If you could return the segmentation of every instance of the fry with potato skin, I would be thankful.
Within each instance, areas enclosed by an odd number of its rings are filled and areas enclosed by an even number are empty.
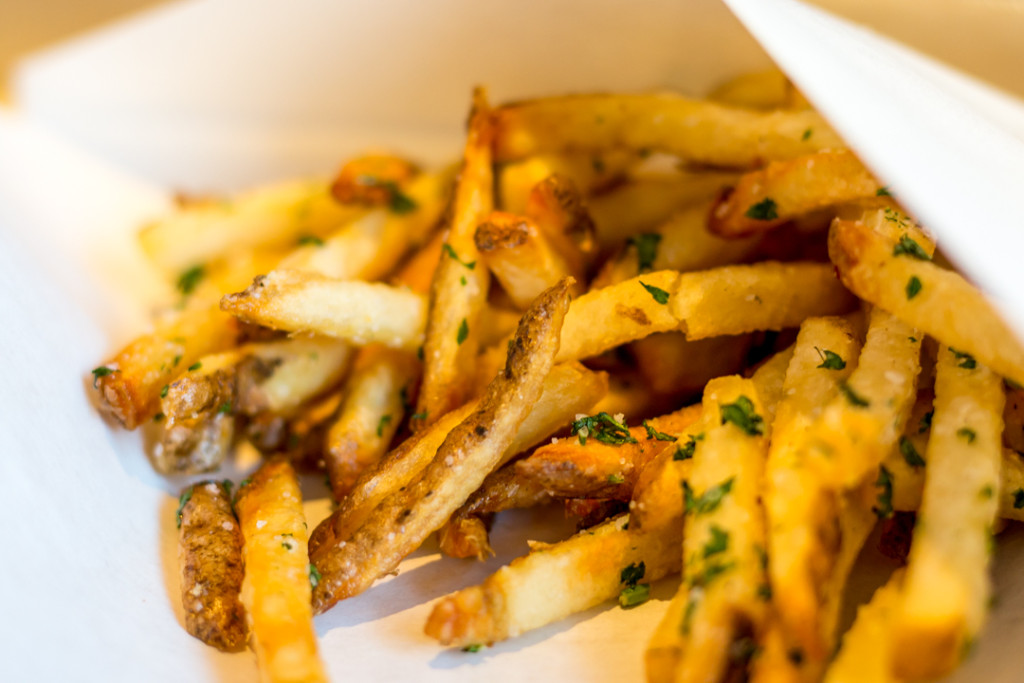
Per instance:
[[[358,345],[378,343],[394,348],[415,351],[423,339],[427,310],[426,302],[422,296],[411,291],[382,284],[339,280],[301,271],[276,270],[255,279],[246,291],[225,296],[220,303],[221,309],[245,321],[291,332],[311,332],[348,341]]]
[[[785,159],[827,148],[840,148],[846,146],[817,113],[810,111],[785,111],[759,112],[690,99],[674,94],[644,95],[578,95],[541,99],[506,105],[496,110],[495,160],[507,161],[538,153],[611,148],[664,151],[685,160],[721,167],[752,168],[763,164],[766,160]],[[804,132],[809,129],[815,133],[804,140]]]
[[[221,650],[234,651],[244,646],[246,641],[246,615],[239,597],[243,580],[242,534],[233,514],[229,491],[223,483],[204,481],[195,484],[184,491],[179,512],[178,554],[182,605],[184,609],[186,630],[200,640]]]
[[[311,573],[307,551],[307,534],[299,485],[291,465],[283,458],[268,460],[239,490],[235,505],[244,540],[245,577],[242,586],[241,599],[247,611],[253,647],[256,653],[262,680],[270,682],[285,681],[306,682],[328,680],[319,656],[310,603]]]
[[[572,282],[564,281],[543,294],[523,317],[518,332],[510,347],[505,371],[492,382],[476,411],[449,433],[431,462],[411,484],[383,501],[366,519],[344,546],[321,546],[311,559],[323,577],[314,590],[313,605],[319,613],[341,600],[369,588],[376,579],[392,570],[432,532],[439,528],[501,462],[517,431],[541,393],[544,379],[553,367],[562,322],[569,304],[567,292]]]
[[[652,581],[678,570],[680,561],[678,551],[680,526],[642,535],[626,530],[629,515],[621,515],[557,544],[536,547],[527,555],[500,569],[480,585],[464,589],[437,602],[426,622],[425,633],[447,646],[463,646],[501,641],[577,613],[614,597],[623,589],[622,571],[630,566],[644,565],[643,582]]]
[[[986,618],[991,588],[988,567],[990,561],[992,528],[999,505],[1002,417],[1004,397],[1002,380],[980,363],[967,367],[946,347],[938,355],[935,385],[935,410],[928,444],[925,488],[909,556],[907,572],[892,629],[893,647],[890,669],[899,677],[911,679],[941,677],[952,670],[964,654],[964,646],[977,636]]]
[[[880,185],[850,150],[837,149],[823,151],[797,158],[769,163],[765,168],[745,174],[731,191],[723,195],[710,211],[708,225],[711,232],[726,238],[746,237],[769,230],[787,221],[823,208],[875,196]]]
[[[477,89],[474,93],[461,171],[456,183],[451,210],[451,220],[442,254],[431,285],[429,311],[423,345],[424,371],[415,413],[423,417],[414,420],[413,429],[417,430],[468,400],[473,394],[473,372],[479,347],[479,316],[487,301],[490,279],[488,269],[478,264],[479,256],[474,240],[475,227],[494,209],[492,157],[492,113],[483,90]]]
[[[565,261],[570,273],[582,283],[584,274],[596,254],[596,247],[593,221],[586,207],[583,194],[570,177],[555,173],[535,185],[528,196],[524,214],[533,220],[552,247]]]

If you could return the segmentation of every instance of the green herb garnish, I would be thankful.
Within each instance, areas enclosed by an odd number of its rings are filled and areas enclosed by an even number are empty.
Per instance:
[[[636,439],[632,437],[627,427],[607,413],[603,411],[593,416],[582,416],[571,424],[571,435],[577,435],[581,445],[585,445],[588,437],[592,437],[601,442],[611,445],[621,445],[629,443],[637,443]]]
[[[969,445],[975,441],[977,435],[974,429],[964,427],[957,430],[956,436],[965,440]]]
[[[298,246],[314,246],[321,247],[324,245],[324,241],[320,237],[306,234],[299,237],[297,242]]]
[[[668,292],[655,286],[649,285],[640,281],[640,283],[651,295],[657,303],[663,305],[667,304],[670,295]]]
[[[184,271],[179,277],[176,284],[177,289],[184,295],[188,295],[193,292],[206,273],[204,265],[196,265]]]
[[[684,492],[684,511],[688,513],[692,512],[696,515],[710,513],[718,507],[724,498],[731,490],[734,480],[733,476],[720,484],[710,488],[701,496],[696,496],[686,480],[682,484]]]
[[[906,235],[902,235],[892,251],[893,256],[899,256],[903,255],[920,260],[931,261],[931,256],[922,248],[918,242]]]
[[[702,553],[703,557],[707,558],[726,551],[728,547],[729,536],[728,532],[713,524],[709,529],[711,537],[704,545]]]
[[[650,588],[648,584],[637,584],[637,585],[626,587],[620,592],[618,600],[621,607],[626,609],[634,607],[644,603],[650,598]]]
[[[183,492],[179,498],[179,505],[176,512],[176,526],[180,529],[183,517],[183,510],[185,506],[189,501],[193,494],[194,486],[191,486]]]
[[[878,518],[883,519],[889,519],[893,514],[892,499],[893,491],[892,476],[890,471],[883,464],[879,469],[879,475],[874,485],[883,489],[878,494],[876,499],[877,503],[872,509]]]
[[[663,236],[656,233],[645,233],[629,238],[626,245],[631,245],[635,247],[637,252],[638,266],[638,273],[642,273],[650,271],[656,258],[658,246]]]
[[[923,285],[917,276],[912,276],[907,283],[905,290],[907,299],[910,300],[914,298],[921,290]]]
[[[769,221],[774,220],[778,218],[777,204],[772,198],[766,198],[761,201],[750,206],[745,213],[745,216],[754,220]]]
[[[748,435],[762,435],[764,431],[764,422],[762,417],[755,412],[754,404],[748,397],[741,395],[732,404],[724,404],[720,406],[721,416],[721,424],[732,423],[736,425]]]
[[[925,466],[925,462],[911,441],[906,437],[901,437],[899,441],[899,450],[907,464],[911,467],[917,469]]]
[[[457,333],[457,344],[460,345],[467,339],[469,333],[469,329],[467,319],[463,318],[458,328]]]
[[[454,249],[449,243],[445,242],[442,246],[443,250],[453,259],[468,269],[472,270],[475,269],[476,261],[466,262],[462,260]]]
[[[308,566],[310,583],[312,588],[316,588],[321,580],[322,576],[317,568],[314,564],[310,563]]]
[[[653,440],[651,439],[662,441],[674,442],[678,440],[678,438],[660,431],[649,425],[647,420],[643,420],[642,425],[647,433],[648,440]]]
[[[867,407],[871,404],[868,400],[862,397],[853,390],[846,381],[842,381],[838,385],[839,390],[844,396],[850,404],[856,407]]]
[[[977,365],[975,358],[967,353],[959,351],[949,346],[949,351],[953,354],[958,361],[957,366],[964,369],[975,369]]]
[[[814,347],[816,351],[822,359],[822,363],[815,367],[819,368],[835,370],[841,370],[846,367],[846,363],[839,355],[832,351],[827,349],[819,349],[818,347]]]
[[[391,421],[393,417],[389,414],[381,416],[376,429],[376,433],[378,437],[382,437],[385,428]]]

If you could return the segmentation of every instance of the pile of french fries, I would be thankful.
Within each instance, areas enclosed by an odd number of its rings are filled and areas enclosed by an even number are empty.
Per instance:
[[[699,101],[672,94],[567,96],[492,107],[481,89],[474,93],[461,164],[427,171],[398,156],[370,155],[348,161],[334,179],[266,187],[224,201],[190,200],[140,233],[147,255],[177,284],[181,298],[142,335],[92,372],[101,411],[129,430],[142,426],[153,432],[152,464],[163,474],[214,472],[243,440],[266,455],[265,463],[233,492],[232,482],[203,481],[183,491],[179,507],[181,592],[188,632],[227,651],[251,643],[266,681],[325,681],[312,616],[370,588],[434,533],[449,557],[486,558],[492,517],[511,508],[560,505],[578,520],[580,532],[556,544],[539,544],[480,584],[438,599],[424,629],[441,644],[475,650],[603,603],[629,608],[648,599],[650,582],[680,573],[679,591],[652,632],[645,666],[649,681],[917,681],[944,677],[966,656],[987,619],[993,535],[1003,519],[1024,519],[1024,348],[981,293],[947,265],[930,237],[777,71],[736,78]],[[864,544],[879,524],[905,566],[863,607],[846,635],[838,633],[844,587]],[[297,472],[325,472],[337,507],[313,528],[304,520]]]

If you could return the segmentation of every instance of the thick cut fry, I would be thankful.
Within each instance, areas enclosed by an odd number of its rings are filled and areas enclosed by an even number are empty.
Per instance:
[[[522,423],[541,394],[544,381],[554,362],[562,322],[568,307],[568,289],[571,283],[566,281],[545,292],[523,317],[517,334],[510,347],[505,371],[492,382],[476,411],[453,429],[425,469],[411,484],[383,501],[343,546],[321,546],[311,560],[324,578],[314,590],[314,606],[319,612],[327,609],[339,600],[362,592],[381,576],[391,571],[431,533],[440,528],[480,485],[488,474],[499,466]]]
[[[1018,383],[1024,383],[1024,349],[1012,331],[982,294],[959,275],[927,261],[904,254],[894,255],[894,248],[889,240],[862,222],[837,220],[830,230],[829,253],[844,284],[860,297],[890,312],[907,323],[953,348],[970,355],[997,373]]]
[[[777,330],[798,325],[808,316],[842,314],[852,306],[852,297],[836,280],[831,268],[825,264],[765,262],[748,266],[729,266],[693,273],[655,272],[590,292],[573,301],[563,329],[559,360],[567,360],[591,357],[623,343],[642,338],[656,332],[680,330],[693,340],[716,336],[741,334],[759,330]]]
[[[587,609],[615,597],[626,587],[623,581],[624,570],[630,567],[643,567],[641,581],[652,581],[679,570],[679,525],[643,535],[625,530],[629,515],[622,515],[555,545],[536,545],[531,553],[498,570],[481,585],[468,588],[447,597],[436,604],[427,621],[425,632],[445,645],[460,646],[491,643],[513,637]]]
[[[876,683],[899,683],[899,679],[890,672],[890,660],[894,647],[891,636],[891,620],[899,607],[900,589],[904,574],[903,570],[897,570],[885,585],[876,591],[869,602],[858,609],[856,618],[850,629],[843,637],[842,646],[825,676],[825,683],[861,683],[865,681]]]
[[[674,413],[643,421],[646,426],[640,425],[628,429],[628,437],[624,431],[621,437],[608,442],[604,430],[607,423],[597,422],[587,436],[571,436],[537,448],[530,456],[515,463],[516,471],[523,481],[536,483],[554,495],[561,497],[605,498],[623,500],[629,500],[638,477],[648,463],[666,448],[675,450],[679,444],[679,439],[700,417],[701,407],[697,405],[684,408]]]
[[[242,292],[225,296],[221,301],[221,309],[246,321],[291,332],[311,332],[360,344],[379,343],[389,347],[413,351],[422,343],[427,309],[424,298],[414,292],[376,283],[337,280],[305,272],[277,270],[255,279],[252,285]]]
[[[897,676],[911,679],[940,677],[950,672],[962,658],[966,647],[978,634],[986,618],[991,587],[988,571],[992,541],[991,536],[999,499],[1002,418],[1004,399],[1002,380],[979,362],[966,368],[954,354],[940,351],[937,362],[935,386],[935,410],[928,444],[925,488],[911,547],[906,577],[892,632],[893,643],[892,670]]]
[[[181,582],[181,594],[186,630],[198,639],[221,650],[236,650],[244,646],[246,639],[245,611],[240,600],[243,577],[242,535],[233,513],[228,487],[217,482],[206,481],[197,483],[183,492],[179,509],[179,534],[178,557]]]
[[[710,92],[707,99],[728,105],[766,110],[785,108],[797,108],[800,98],[793,86],[782,72],[776,68],[768,70],[742,74],[723,83]]]
[[[539,294],[565,277],[571,276],[579,282],[583,279],[582,264],[574,269],[551,244],[535,223],[527,218],[501,212],[492,212],[485,222],[477,227],[474,237],[475,245],[483,261],[495,276],[518,309],[525,310]],[[582,290],[577,285],[574,292],[578,293]]]
[[[845,145],[819,115],[811,111],[776,111],[763,113],[685,98],[674,94],[650,95],[587,95],[547,98],[503,106],[496,111],[495,159],[505,161],[545,152],[616,148],[664,151],[689,161],[725,167],[752,168],[770,160],[791,158],[826,148],[839,148]],[[804,135],[809,128],[813,135]]]
[[[262,680],[267,682],[286,681],[303,682],[328,680],[318,653],[310,603],[311,583],[319,580],[308,561],[306,524],[303,516],[301,492],[294,471],[284,459],[274,459],[263,465],[239,491],[235,505],[244,539],[245,574],[241,596],[247,612],[253,647],[257,656]]]
[[[188,309],[154,332],[136,339],[103,365],[93,370],[94,388],[98,390],[100,409],[129,429],[133,429],[156,413],[162,389],[176,376],[203,356],[224,350],[234,343],[237,331],[234,321],[214,307]]]
[[[725,239],[707,231],[707,219],[710,205],[703,202],[679,211],[652,231],[633,236],[627,244],[627,248],[616,258],[609,260],[593,283],[593,287],[602,287],[632,278],[648,270],[677,270],[681,272],[688,272],[728,265],[742,261],[752,254],[758,245],[759,239]]]
[[[475,363],[480,344],[479,318],[489,292],[489,270],[478,265],[479,256],[473,239],[476,226],[494,209],[492,158],[492,113],[482,90],[476,90],[474,97],[461,173],[456,183],[451,211],[451,219],[442,256],[431,284],[429,313],[423,347],[424,371],[415,414],[425,416],[414,421],[414,429],[420,428],[468,400],[472,396]]]
[[[371,281],[380,279],[391,271],[410,247],[422,243],[428,232],[439,221],[447,197],[450,181],[446,173],[425,173],[409,184],[407,198],[410,203],[400,211],[385,207],[368,212],[352,221],[328,237],[321,240],[308,240],[280,262],[279,268],[287,270],[305,270],[333,278]]]
[[[762,591],[767,579],[764,565],[765,533],[760,500],[760,485],[768,446],[763,413],[754,382],[733,376],[709,381],[704,393],[702,422],[706,437],[696,445],[689,481],[684,483],[683,583],[675,600],[684,600],[683,620],[674,624],[680,658],[674,675],[677,681],[722,681],[730,667],[742,663],[729,656],[734,643],[761,629],[768,612]]]
[[[588,267],[596,249],[593,221],[584,203],[583,195],[571,178],[558,174],[553,174],[540,182],[532,189],[528,198],[525,214],[535,222],[552,247],[565,261],[570,272],[582,282],[583,271]]]
[[[416,175],[417,169],[410,161],[394,155],[384,154],[370,154],[347,161],[332,182],[330,188],[332,196],[342,204],[355,203],[378,206],[393,205],[402,206],[400,187]]]
[[[807,431],[804,438],[808,463],[829,486],[839,489],[851,488],[875,471],[897,442],[906,424],[917,397],[916,383],[920,368],[921,333],[881,309],[872,308],[867,337],[855,369],[816,421]]]
[[[330,195],[328,181],[296,181],[256,189],[237,196],[229,201],[199,202],[145,227],[138,237],[148,257],[168,272],[177,274],[223,256],[232,251],[259,247],[292,245],[304,234],[323,237],[365,211],[362,207],[340,204]]]
[[[352,488],[359,474],[382,457],[387,450],[405,414],[406,407],[404,397],[419,375],[420,366],[412,354],[379,347],[367,347],[361,352],[356,368],[347,383],[346,394],[338,415],[328,432],[323,454],[330,484],[335,500],[341,500]]]
[[[824,208],[875,196],[880,186],[851,151],[841,150],[830,150],[792,159],[770,163],[766,168],[743,175],[736,186],[710,212],[709,229],[722,237],[740,237],[761,233],[785,222]]]

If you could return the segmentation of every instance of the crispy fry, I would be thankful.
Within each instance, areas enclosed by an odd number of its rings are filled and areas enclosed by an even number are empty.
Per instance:
[[[709,93],[708,99],[727,105],[765,110],[784,108],[798,108],[801,99],[793,86],[781,71],[774,69],[742,74],[723,83]]]
[[[502,210],[514,213],[525,213],[530,195],[539,183],[554,175],[567,177],[584,192],[588,194],[607,186],[623,175],[636,160],[637,155],[621,150],[597,150],[586,153],[550,154],[533,156],[516,162],[503,164],[498,175],[498,187]]]
[[[162,388],[181,372],[205,355],[227,349],[234,341],[237,329],[230,317],[212,307],[188,309],[152,333],[135,339],[110,360],[93,371],[94,379],[93,384],[98,393],[100,408],[104,413],[113,417],[127,429],[133,429],[156,413]]]
[[[318,653],[310,603],[311,583],[317,580],[307,557],[307,532],[301,504],[302,498],[295,472],[283,458],[267,461],[247,483],[240,486],[235,506],[244,539],[244,557],[245,573],[241,596],[247,612],[250,630],[263,681],[326,681],[327,677]]]
[[[570,272],[581,281],[584,271],[592,261],[596,248],[593,222],[585,205],[583,195],[571,178],[558,174],[552,174],[540,182],[531,190],[524,213],[535,222],[552,246],[565,261]]]
[[[869,197],[874,197],[880,186],[851,151],[838,149],[823,151],[800,157],[771,163],[763,169],[746,174],[740,178],[736,186],[715,205],[709,215],[709,229],[722,237],[742,237],[764,232],[785,222],[821,209]]]
[[[412,354],[380,347],[368,347],[362,350],[355,369],[347,384],[347,391],[338,415],[328,431],[323,455],[334,499],[341,500],[352,488],[359,474],[385,454],[405,414],[405,393],[418,377],[420,366]]]
[[[585,95],[547,98],[503,106],[496,111],[495,159],[507,161],[538,153],[621,147],[634,150],[657,150],[676,155],[685,160],[725,167],[750,168],[761,165],[765,160],[786,159],[823,149],[844,147],[843,142],[819,115],[811,111],[777,111],[762,113],[689,99],[673,94],[649,95]],[[804,139],[804,131],[812,129],[813,134]]]
[[[366,211],[360,207],[340,204],[332,198],[326,181],[294,181],[255,189],[239,195],[228,201],[212,201],[193,204],[147,226],[140,232],[139,240],[147,256],[166,271],[176,275],[224,256],[233,250],[292,245],[304,234],[322,237]]]
[[[356,203],[377,206],[395,205],[401,192],[400,186],[409,181],[417,174],[417,168],[409,160],[390,154],[369,154],[351,160],[344,164],[330,186],[331,195],[342,204]]]
[[[444,231],[435,233],[431,240],[408,258],[392,279],[393,284],[406,287],[418,293],[425,295],[429,293],[431,283],[442,254],[442,249],[445,242]]]
[[[221,300],[221,309],[246,321],[292,332],[312,332],[360,344],[379,343],[392,348],[415,351],[423,339],[427,307],[422,296],[411,291],[376,283],[337,280],[299,271],[277,270],[256,279],[246,291],[226,296]]]
[[[940,677],[953,669],[964,654],[965,646],[976,637],[986,618],[991,587],[988,572],[992,541],[991,536],[999,499],[1002,418],[1004,397],[1001,379],[979,363],[966,368],[952,353],[939,352],[935,385],[935,412],[928,444],[925,488],[911,547],[907,572],[893,627],[892,671],[899,677],[914,679]]]
[[[449,646],[461,646],[495,642],[513,637],[597,605],[618,595],[624,587],[623,579],[624,569],[642,567],[641,580],[653,581],[679,569],[678,545],[680,530],[678,526],[643,535],[625,530],[629,515],[621,515],[558,544],[535,546],[531,552],[499,570],[480,585],[465,589],[447,597],[435,604],[425,627],[426,634]]]
[[[959,275],[927,261],[907,255],[894,255],[892,242],[862,221],[836,220],[831,228],[829,240],[829,253],[844,284],[860,297],[880,307],[958,351],[969,354],[999,374],[1019,383],[1024,382],[1024,349],[1012,331],[982,294]],[[893,222],[902,221],[898,214],[892,214]]]
[[[574,301],[564,324],[559,360],[587,358],[624,343],[658,332],[681,330],[692,340],[769,329],[775,330],[796,326],[809,316],[845,313],[853,303],[848,293],[835,279],[830,267],[822,264],[765,262],[749,266],[728,266],[695,273],[655,272],[587,293]],[[654,297],[666,294],[666,303],[661,303]]]
[[[898,683],[899,679],[891,673],[889,660],[894,650],[891,634],[891,620],[899,606],[901,585],[905,573],[900,569],[891,576],[887,583],[876,591],[869,602],[858,609],[856,618],[850,630],[844,635],[841,648],[826,674],[824,683],[860,683],[865,680],[877,683]]]
[[[233,513],[228,487],[217,482],[207,481],[197,483],[183,492],[179,512],[179,537],[178,554],[182,603],[185,613],[185,625],[188,632],[205,643],[226,651],[238,650],[246,643],[246,619],[240,596],[243,578],[242,535]]]
[[[930,389],[919,391],[918,396],[899,441],[889,452],[882,464],[889,473],[893,485],[892,506],[895,511],[915,511],[920,507],[921,497],[925,482],[927,447],[933,410],[934,393]]]
[[[415,414],[425,416],[414,421],[414,429],[420,428],[468,400],[472,395],[475,362],[480,343],[479,318],[487,299],[489,284],[488,268],[476,267],[480,256],[472,239],[476,227],[494,208],[491,148],[492,136],[492,114],[483,90],[475,90],[462,169],[456,184],[445,248],[431,285],[430,304],[423,347],[424,361],[423,377]]]
[[[311,559],[324,578],[314,590],[314,608],[323,611],[342,599],[362,592],[381,576],[391,571],[432,532],[438,529],[500,463],[522,423],[541,394],[544,380],[553,365],[563,318],[568,307],[569,282],[563,282],[543,294],[523,317],[517,334],[510,347],[505,372],[495,378],[474,413],[452,430],[429,464],[413,482],[381,503],[343,546],[321,546]]]
[[[574,269],[552,245],[549,240],[531,219],[502,212],[493,212],[476,229],[474,241],[481,258],[495,276],[518,309],[525,310],[539,294],[565,277],[571,276],[578,281],[583,279],[582,264]],[[577,285],[574,289],[577,294],[582,290]]]

